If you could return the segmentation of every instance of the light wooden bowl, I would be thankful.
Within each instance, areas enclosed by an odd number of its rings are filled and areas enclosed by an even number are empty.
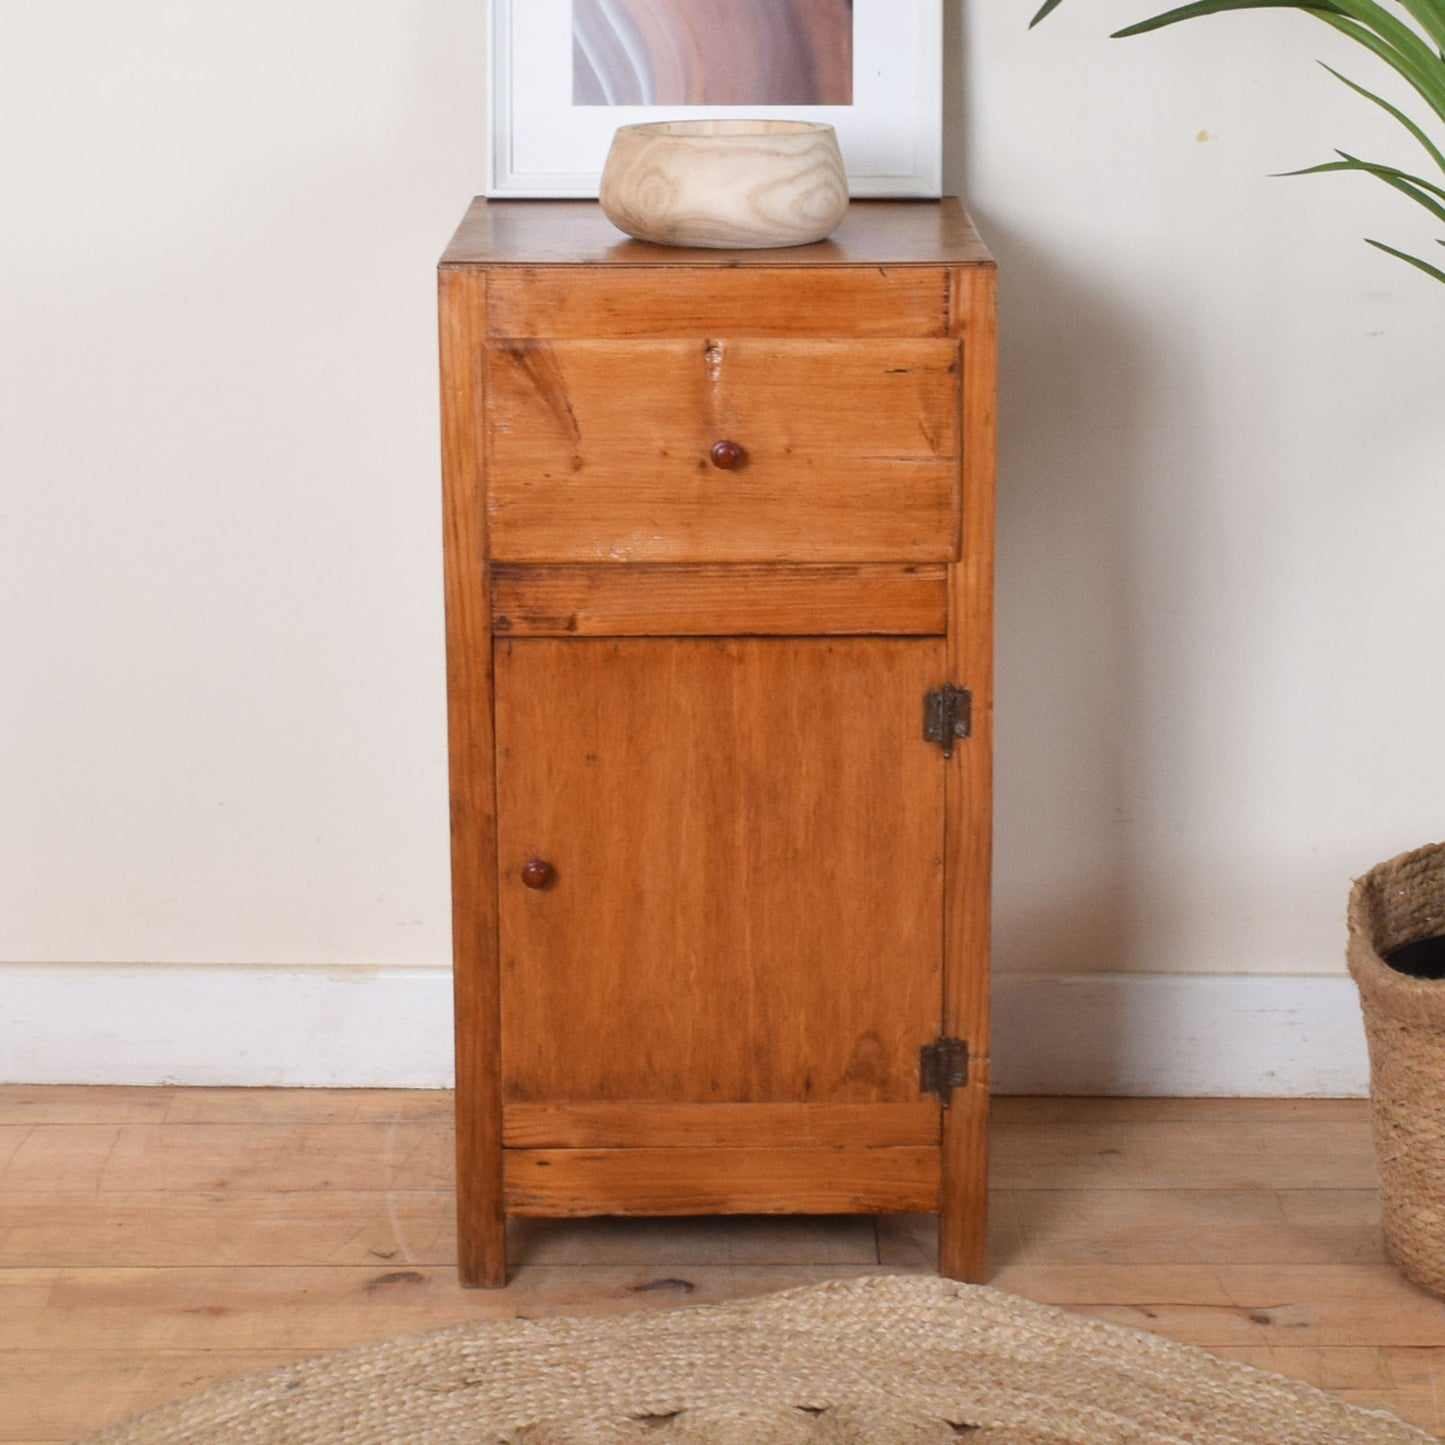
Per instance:
[[[849,202],[847,179],[833,126],[819,123],[777,120],[695,120],[628,125],[617,129],[602,175],[599,200],[609,221],[632,237],[665,245],[720,248],[760,248],[804,245],[824,239],[841,221]]]

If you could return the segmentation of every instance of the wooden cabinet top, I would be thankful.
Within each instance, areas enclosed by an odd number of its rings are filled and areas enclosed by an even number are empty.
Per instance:
[[[667,247],[629,239],[611,225],[595,202],[583,200],[474,200],[439,264],[444,268],[520,265],[651,266],[712,264],[731,267],[948,266],[992,266],[992,259],[958,200],[950,197],[939,201],[854,201],[838,229],[826,241],[801,247],[751,250],[722,250]]]

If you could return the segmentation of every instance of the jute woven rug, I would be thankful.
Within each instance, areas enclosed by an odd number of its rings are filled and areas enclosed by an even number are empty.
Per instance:
[[[1388,1415],[1353,1407],[1309,1386],[1212,1356],[1203,1351],[1026,1301],[993,1289],[912,1276],[840,1280],[737,1303],[622,1316],[481,1322],[340,1353],[225,1385],[92,1438],[90,1445],[494,1445],[846,1445],[928,1445],[961,1440],[990,1445],[1178,1445],[1418,1445],[1434,1438]]]

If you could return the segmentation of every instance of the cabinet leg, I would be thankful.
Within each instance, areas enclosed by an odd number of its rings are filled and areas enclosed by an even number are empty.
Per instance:
[[[461,1285],[466,1288],[504,1288],[508,1281],[504,1233],[501,1241],[482,1240],[463,1234],[459,1242],[459,1277]]]
[[[939,1221],[939,1274],[969,1283],[986,1283],[988,1276],[988,1103],[987,1076],[972,1079],[968,1088],[954,1094],[950,1107],[944,1112],[942,1188]]]
[[[474,1054],[459,1055],[456,1107],[456,1147],[458,1231],[458,1272],[462,1286],[474,1288],[503,1288],[507,1282],[506,1232],[499,1109],[491,1106],[496,1094],[494,1074],[470,1067]]]
[[[464,1186],[458,1190],[458,1271],[461,1285],[468,1288],[504,1288],[508,1280],[505,1216],[500,1208],[494,1207],[495,1195],[490,1199],[474,1197],[482,1191],[470,1190]]]

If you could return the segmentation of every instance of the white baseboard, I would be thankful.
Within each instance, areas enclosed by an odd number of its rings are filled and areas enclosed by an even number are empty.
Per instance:
[[[1348,976],[1102,974],[1052,977],[1001,976],[995,979],[993,994],[992,1086],[997,1093],[1117,1096],[1314,1097],[1364,1097],[1368,1092],[1368,1060],[1357,990]]]
[[[451,985],[446,968],[63,965],[0,965],[0,1083],[383,1087],[447,1088],[452,1080]],[[1356,991],[1348,977],[1105,975],[1026,977],[1004,975],[994,979],[993,1085],[997,1093],[1162,1096],[1363,1096],[1368,1088],[1368,1067]]]
[[[0,1080],[27,1083],[444,1088],[452,1083],[451,970],[438,967],[281,967],[177,965],[51,965],[0,965]]]

